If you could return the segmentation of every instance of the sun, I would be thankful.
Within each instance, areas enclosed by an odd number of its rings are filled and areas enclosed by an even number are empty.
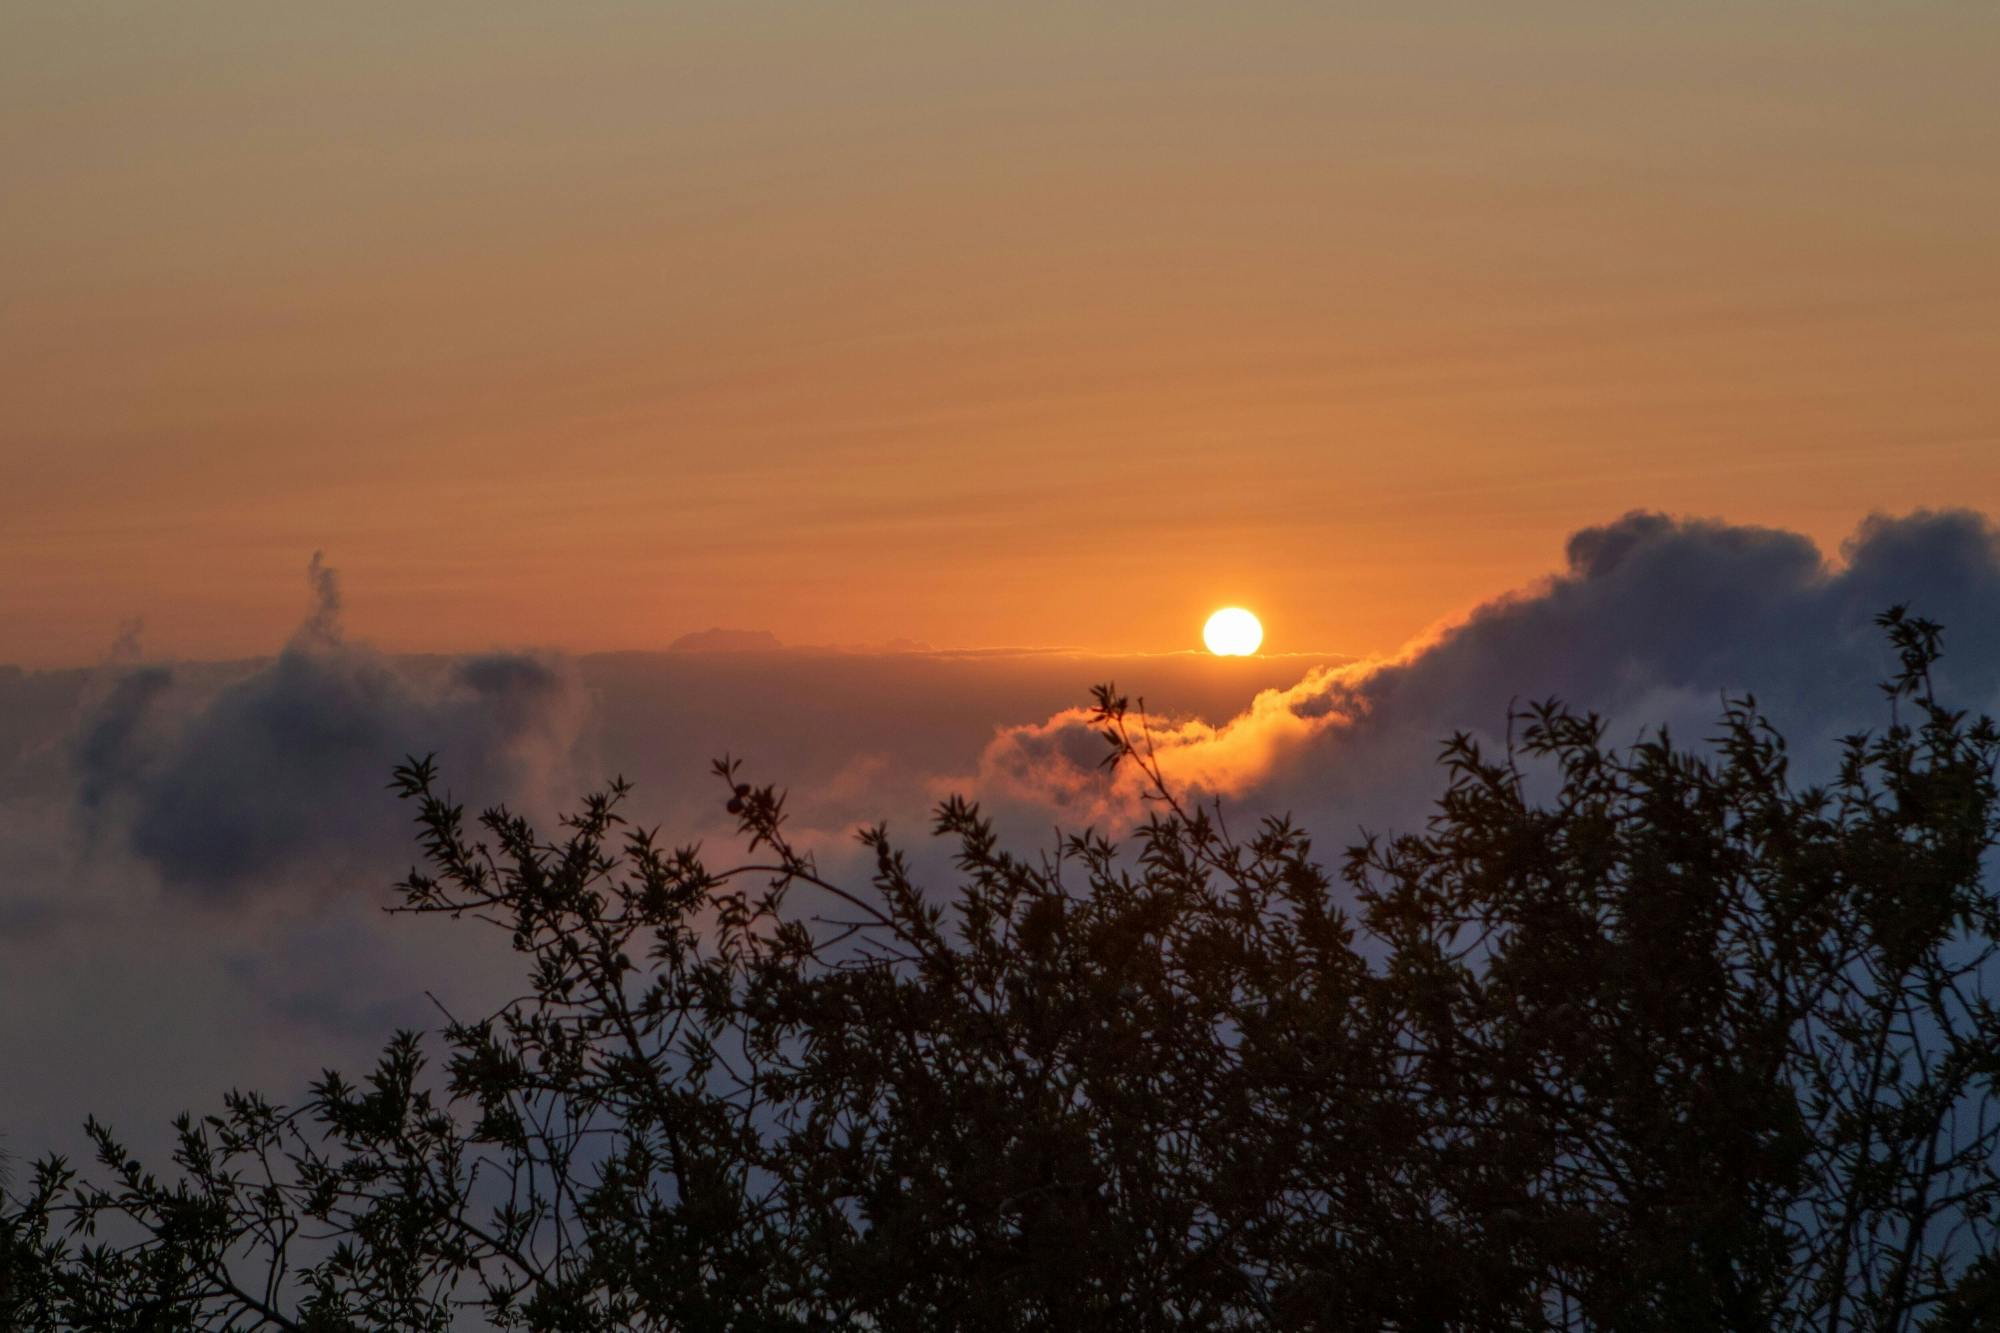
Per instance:
[[[1203,639],[1210,652],[1219,656],[1250,656],[1256,653],[1263,639],[1263,629],[1257,617],[1247,610],[1239,607],[1228,607],[1216,611],[1208,619],[1203,630]]]

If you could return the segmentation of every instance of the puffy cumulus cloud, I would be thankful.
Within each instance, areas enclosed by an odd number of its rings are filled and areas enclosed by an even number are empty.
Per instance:
[[[77,800],[87,818],[94,817],[112,793],[130,775],[139,756],[150,755],[158,742],[151,732],[159,712],[155,703],[174,686],[174,672],[161,665],[126,670],[111,678],[81,718],[74,745],[78,777]]]
[[[162,666],[124,668],[105,687],[87,692],[72,749],[76,798],[94,842],[116,839],[157,870],[165,886],[188,897],[228,901],[262,885],[379,884],[381,871],[409,861],[408,816],[384,790],[391,768],[410,752],[436,751],[456,788],[485,800],[543,805],[572,785],[571,759],[587,713],[586,694],[566,662],[522,654],[495,654],[439,662],[390,659],[342,634],[338,576],[315,555],[307,576],[314,596],[307,617],[276,658],[220,685],[206,685]]]
[[[1192,716],[1143,714],[1136,700],[1126,718],[1129,732],[1148,741],[1162,774],[1175,790],[1197,797],[1238,794],[1254,788],[1294,762],[1309,742],[1326,730],[1350,725],[1361,705],[1350,684],[1358,668],[1314,668],[1294,687],[1258,691],[1245,711],[1218,726]],[[1040,723],[1004,727],[985,749],[973,777],[941,779],[932,784],[934,795],[968,788],[988,800],[1047,806],[1067,821],[1093,823],[1129,821],[1143,805],[1147,781],[1130,764],[1107,772],[1104,762],[1111,751],[1102,724],[1089,709],[1071,707]]]
[[[1440,778],[1432,761],[1440,739],[1460,730],[1495,738],[1515,705],[1552,696],[1608,716],[1617,737],[1664,724],[1682,736],[1706,736],[1725,693],[1754,692],[1781,728],[1806,747],[1880,721],[1880,698],[1872,688],[1895,665],[1873,617],[1900,602],[1948,626],[1942,689],[1972,707],[1992,708],[2000,676],[2000,542],[1990,521],[1972,512],[1950,511],[1868,519],[1831,560],[1799,533],[1637,512],[1570,537],[1563,571],[1440,628],[1396,660],[1313,672],[1292,686],[1263,691],[1244,712],[1216,726],[1183,716],[1156,719],[1152,735],[1167,779],[1194,797],[1218,796],[1342,822],[1325,833],[1350,833],[1356,824],[1409,826],[1422,819]],[[1097,766],[1106,750],[1084,710],[1067,710],[1044,722],[1004,729],[986,749],[973,776],[948,783],[1009,807],[1033,807],[1095,822],[1129,819],[1141,808],[1137,773],[1106,774]]]

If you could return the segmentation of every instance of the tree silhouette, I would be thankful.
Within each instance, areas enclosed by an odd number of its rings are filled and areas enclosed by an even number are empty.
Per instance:
[[[1155,806],[1125,847],[1085,830],[1034,856],[1007,851],[976,806],[946,800],[934,830],[955,848],[956,883],[927,893],[880,827],[862,835],[875,866],[867,887],[836,884],[786,838],[783,794],[716,765],[751,855],[725,872],[625,821],[625,783],[590,797],[554,840],[502,809],[469,824],[426,759],[398,769],[395,786],[416,808],[426,865],[401,885],[401,910],[479,920],[506,932],[528,968],[527,998],[445,1029],[440,1065],[406,1032],[359,1083],[329,1072],[297,1108],[235,1093],[214,1116],[182,1119],[171,1173],[148,1170],[95,1121],[96,1174],[43,1160],[4,1218],[0,1304],[20,1328],[445,1329],[458,1319],[522,1329],[1975,1329],[2000,1318],[1993,1229],[2000,1023],[1986,997],[2000,919],[1982,864],[1995,839],[1998,734],[1935,699],[1938,627],[1896,610],[1881,619],[1902,659],[1881,733],[1848,737],[1828,783],[1795,785],[1784,745],[1748,699],[1727,703],[1711,745],[1606,747],[1602,720],[1549,702],[1525,711],[1501,754],[1455,736],[1442,751],[1449,786],[1427,830],[1356,845],[1332,874],[1288,819],[1237,838],[1213,809],[1185,805],[1154,762],[1142,714],[1105,686],[1095,708],[1110,763],[1140,766]]]

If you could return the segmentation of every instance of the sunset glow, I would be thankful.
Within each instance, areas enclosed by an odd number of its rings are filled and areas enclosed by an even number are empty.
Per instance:
[[[2000,175],[1989,170],[1998,9],[1971,5],[1823,7],[1809,23],[1755,5],[1710,7],[1683,24],[1644,7],[1332,6],[1163,6],[1138,23],[1116,8],[622,5],[563,21],[521,0],[480,5],[476,25],[371,0],[356,7],[14,5],[0,34],[0,84],[9,90],[8,318],[0,323],[1,653],[21,665],[87,665],[137,616],[150,650],[172,656],[254,656],[291,625],[298,565],[320,546],[351,580],[353,629],[386,650],[445,651],[515,639],[581,650],[655,648],[714,624],[768,630],[787,643],[883,642],[1162,651],[1187,640],[1189,589],[1218,606],[1253,585],[1290,646],[1373,655],[1542,572],[1562,534],[1641,506],[1788,527],[1834,548],[1867,511],[2000,500],[2000,378],[1991,374]],[[1068,481],[1080,472],[1116,482],[1122,504]]]
[[[2000,1329],[2000,1009],[2000,721],[2000,4],[1186,3],[960,4],[202,2],[0,6],[0,1117],[0,1328],[676,1328],[1211,1329]]]

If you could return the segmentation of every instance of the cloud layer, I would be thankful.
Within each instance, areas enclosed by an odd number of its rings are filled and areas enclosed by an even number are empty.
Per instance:
[[[1107,676],[1154,707],[1155,743],[1169,778],[1190,795],[1224,797],[1232,816],[1293,811],[1333,856],[1361,828],[1408,828],[1424,820],[1438,787],[1437,743],[1455,730],[1498,736],[1512,703],[1556,695],[1609,716],[1616,739],[1665,722],[1685,741],[1706,736],[1723,692],[1755,691],[1810,764],[1814,743],[1882,721],[1875,683],[1895,667],[1872,617],[1898,602],[1948,625],[1942,688],[1964,707],[1992,709],[2000,692],[2000,547],[1987,519],[1965,511],[1870,519],[1831,557],[1796,533],[1638,513],[1572,535],[1557,574],[1482,606],[1389,661],[1363,663],[1010,655],[756,653],[623,655],[577,661],[512,652],[436,660],[387,658],[342,633],[338,578],[316,560],[305,618],[275,658],[240,664],[144,663],[132,637],[93,673],[0,673],[0,1011],[25,1017],[0,1025],[0,1121],[24,1152],[66,1146],[86,1110],[143,1127],[236,1082],[286,1095],[324,1064],[363,1061],[390,1024],[428,1021],[426,991],[475,1010],[515,965],[446,923],[384,918],[378,910],[413,853],[407,814],[384,785],[405,753],[436,750],[452,790],[471,807],[504,799],[541,821],[613,771],[637,780],[632,812],[675,842],[704,837],[717,864],[731,856],[729,824],[707,761],[726,751],[745,758],[755,780],[790,784],[796,831],[841,874],[855,824],[885,818],[927,877],[946,883],[949,860],[921,834],[929,803],[953,789],[982,799],[1010,837],[1046,841],[1051,824],[1113,826],[1141,812],[1134,776],[1099,769],[1105,748],[1076,702]]]
[[[587,711],[574,668],[558,659],[495,653],[440,663],[394,661],[342,635],[338,576],[316,556],[307,574],[313,596],[307,617],[276,658],[223,685],[207,688],[162,665],[123,669],[87,707],[77,729],[73,755],[76,800],[95,839],[122,838],[172,892],[213,901],[233,900],[263,885],[331,884],[379,875],[388,854],[407,841],[407,825],[383,788],[391,768],[409,753],[438,752],[461,788],[493,801],[544,801],[570,773],[570,760]]]
[[[44,786],[59,781],[90,847],[123,849],[154,870],[168,893],[213,903],[236,901],[264,887],[369,883],[408,860],[407,823],[382,784],[404,754],[437,750],[447,779],[473,805],[502,800],[548,813],[611,770],[639,778],[641,812],[697,834],[721,832],[706,761],[725,751],[749,756],[758,779],[790,782],[800,827],[834,848],[854,824],[889,816],[907,829],[945,791],[966,791],[1024,825],[1122,823],[1140,810],[1137,774],[1102,772],[1104,749],[1079,701],[1091,680],[1114,671],[1153,704],[1152,739],[1167,777],[1185,792],[1330,821],[1322,836],[1424,818],[1438,740],[1456,731],[1499,734],[1512,704],[1552,695],[1605,714],[1628,736],[1651,724],[1704,735],[1724,692],[1752,691],[1804,743],[1879,720],[1872,685],[1893,665],[1872,617],[1900,602],[1949,626],[1945,689],[1975,708],[1991,704],[2000,675],[2000,542],[1984,516],[1952,510],[1868,519],[1832,560],[1798,533],[1640,512],[1571,535],[1559,573],[1482,606],[1388,661],[1297,668],[1272,661],[1235,675],[1202,660],[690,654],[577,662],[517,653],[428,660],[390,659],[342,634],[338,577],[315,556],[307,616],[276,658],[236,670],[134,663],[131,641],[81,689],[59,764],[37,770]],[[45,920],[16,903],[12,920]]]
[[[1312,671],[1294,685],[1262,693],[1241,713],[1219,724],[1168,713],[1151,733],[1167,778],[1184,791],[1335,821],[1323,834],[1346,837],[1358,823],[1419,822],[1438,778],[1429,762],[1441,738],[1462,731],[1494,737],[1514,705],[1552,696],[1611,718],[1615,736],[1665,724],[1685,738],[1706,736],[1724,693],[1752,692],[1809,757],[1830,738],[1880,721],[1879,698],[1870,687],[1894,667],[1873,617],[1895,603],[1946,623],[1948,656],[1939,679],[1948,696],[1980,709],[1993,705],[2000,674],[2000,541],[1983,515],[1955,510],[1867,520],[1832,563],[1805,537],[1784,531],[1636,512],[1569,538],[1564,570],[1538,585],[1495,599],[1391,661]],[[1080,822],[1115,823],[1132,818],[1140,806],[1138,774],[1105,775],[1096,766],[1106,750],[1081,708],[997,735],[963,785],[1004,804],[1040,806]]]

